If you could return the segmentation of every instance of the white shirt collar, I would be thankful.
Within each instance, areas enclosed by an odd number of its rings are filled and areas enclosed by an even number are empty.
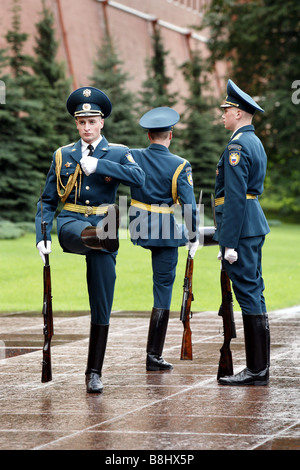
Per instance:
[[[86,142],[82,139],[81,140],[81,147],[82,153],[86,151],[87,150],[87,146],[90,144]],[[98,139],[92,143],[92,144],[94,148],[95,149],[98,145],[102,139],[102,135],[100,135],[99,139]]]

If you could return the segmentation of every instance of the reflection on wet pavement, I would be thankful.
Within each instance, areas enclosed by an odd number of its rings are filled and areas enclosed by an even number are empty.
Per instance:
[[[221,321],[216,312],[194,312],[191,322],[193,345],[193,361],[180,361],[182,326],[177,311],[171,314],[164,352],[164,358],[174,364],[174,370],[167,372],[145,372],[145,352],[149,316],[149,312],[113,312],[103,373],[104,391],[102,395],[88,395],[85,390],[84,372],[86,364],[90,318],[87,312],[62,313],[54,316],[54,335],[52,343],[52,365],[53,381],[41,384],[41,367],[43,338],[41,313],[0,314],[0,402],[1,408],[0,449],[15,450],[39,449],[52,450],[154,450],[167,451],[179,449],[183,452],[195,450],[300,450],[300,307],[269,313],[271,336],[271,359],[270,384],[266,387],[221,387],[216,380],[220,348],[222,344]],[[242,320],[239,313],[235,313],[237,336],[231,343],[235,372],[245,366]]]

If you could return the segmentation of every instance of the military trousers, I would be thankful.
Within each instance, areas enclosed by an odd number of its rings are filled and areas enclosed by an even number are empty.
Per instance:
[[[113,301],[114,291],[116,276],[116,253],[111,253],[104,250],[95,250],[85,247],[81,240],[81,234],[84,229],[91,224],[88,222],[80,220],[75,220],[62,226],[59,235],[59,240],[62,247],[65,251],[76,254],[85,255],[86,259],[86,274],[87,284],[91,314],[91,322],[100,325],[109,325],[110,317]]]
[[[151,255],[153,278],[153,296],[154,302],[152,307],[170,310],[173,286],[176,275],[176,268],[178,260],[178,247],[149,247]]]
[[[232,283],[232,287],[234,291],[237,300],[244,315],[255,314],[265,314],[267,311],[264,295],[265,284],[262,275],[262,248],[265,240],[265,236],[259,236],[240,239],[239,244],[235,251],[239,252],[237,261],[231,264],[224,260],[224,254],[225,248],[222,246],[222,251],[224,263],[224,267]]]

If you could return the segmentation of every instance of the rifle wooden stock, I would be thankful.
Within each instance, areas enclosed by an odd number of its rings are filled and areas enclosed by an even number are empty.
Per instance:
[[[42,383],[47,382],[52,380],[51,352],[51,341],[53,334],[53,317],[52,306],[51,283],[51,275],[48,255],[45,255],[45,264],[43,270],[43,281],[44,285],[43,304],[43,308],[42,312],[44,321],[44,327],[43,331],[44,337],[43,355],[42,368]]]
[[[234,318],[233,307],[232,294],[230,280],[222,264],[221,275],[221,280],[222,302],[218,313],[223,319],[223,327],[224,341],[220,351],[221,354],[220,357],[217,379],[224,376],[233,375],[233,367],[232,356],[230,348],[230,342],[232,338],[236,338],[236,332]]]
[[[183,334],[181,351],[181,355],[180,359],[185,360],[193,360],[192,351],[192,342],[191,338],[192,334],[190,326],[191,303],[194,299],[192,289],[193,263],[193,259],[188,255],[186,264],[186,268],[183,289],[183,297],[181,309],[180,319],[183,323],[184,329]]]

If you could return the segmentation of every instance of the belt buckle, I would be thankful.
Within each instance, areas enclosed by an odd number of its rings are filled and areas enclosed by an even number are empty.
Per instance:
[[[88,216],[93,214],[93,208],[89,206],[86,206],[85,209],[85,217],[89,217]]]

